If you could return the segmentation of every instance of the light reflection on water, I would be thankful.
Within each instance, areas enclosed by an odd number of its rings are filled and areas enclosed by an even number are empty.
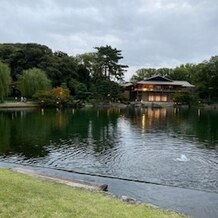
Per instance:
[[[217,150],[218,140],[218,113],[209,111],[168,109],[154,109],[138,108],[133,110],[82,110],[78,111],[74,110],[48,110],[22,111],[0,111],[0,160],[18,163],[23,163],[33,165],[50,167],[89,173],[93,173],[140,180],[162,184],[208,191],[218,192],[218,163],[217,158],[218,154]]]

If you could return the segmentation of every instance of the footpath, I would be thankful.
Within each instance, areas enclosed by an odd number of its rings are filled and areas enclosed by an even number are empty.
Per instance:
[[[37,107],[41,106],[37,103],[32,101],[29,101],[25,102],[10,102],[0,103],[0,108],[23,108],[33,107]]]

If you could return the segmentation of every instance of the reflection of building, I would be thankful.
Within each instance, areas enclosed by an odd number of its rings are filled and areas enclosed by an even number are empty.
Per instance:
[[[151,110],[153,109],[148,109],[148,113],[147,117],[151,119],[157,119],[164,118],[165,120],[167,113],[167,112],[166,108],[163,108],[159,109],[155,109]]]
[[[194,86],[189,83],[190,82],[184,81],[173,81],[161,76],[155,76],[145,80],[134,83],[129,83],[122,85],[123,89],[123,93],[126,98],[131,101],[135,101],[154,102],[172,102],[172,94],[176,93],[177,92],[186,92],[192,90]]]
[[[168,108],[164,107],[160,108],[155,108],[145,107],[147,108],[141,107],[137,107],[135,108],[129,108],[127,115],[125,110],[124,112],[123,110],[123,116],[130,120],[131,120],[131,124],[136,125],[144,131],[144,130],[154,128],[152,127],[158,126],[158,129],[161,125],[164,128],[166,128],[168,120],[170,120],[168,118],[172,115],[173,109],[174,108]]]
[[[159,108],[157,109],[148,109],[142,114],[141,123],[141,127],[143,130],[151,127],[156,123],[165,122],[166,120],[167,113],[167,109],[165,108]]]

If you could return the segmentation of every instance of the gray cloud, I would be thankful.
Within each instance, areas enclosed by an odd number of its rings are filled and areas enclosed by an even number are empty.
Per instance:
[[[218,7],[217,0],[128,0],[124,1],[118,0],[105,1],[99,0],[61,0],[40,0],[36,1],[22,0],[1,0],[0,8],[1,12],[0,17],[0,25],[1,31],[0,38],[0,42],[34,42],[47,45],[54,50],[60,50],[69,54],[74,55],[85,52],[94,51],[93,47],[108,44],[122,50],[124,58],[123,62],[130,66],[129,72],[127,78],[137,69],[141,67],[173,67],[180,64],[190,62],[200,62],[211,57],[218,54],[218,30],[217,26],[218,20]]]

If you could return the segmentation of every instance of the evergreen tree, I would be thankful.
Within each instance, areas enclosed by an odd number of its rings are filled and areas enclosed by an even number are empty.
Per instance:
[[[117,50],[116,48],[112,48],[111,46],[105,45],[107,46],[95,47],[96,50],[97,48],[96,58],[97,68],[95,76],[110,80],[114,78],[118,80],[119,80],[123,79],[125,70],[128,66],[126,65],[119,64],[118,62],[123,58],[121,54],[121,50]]]

